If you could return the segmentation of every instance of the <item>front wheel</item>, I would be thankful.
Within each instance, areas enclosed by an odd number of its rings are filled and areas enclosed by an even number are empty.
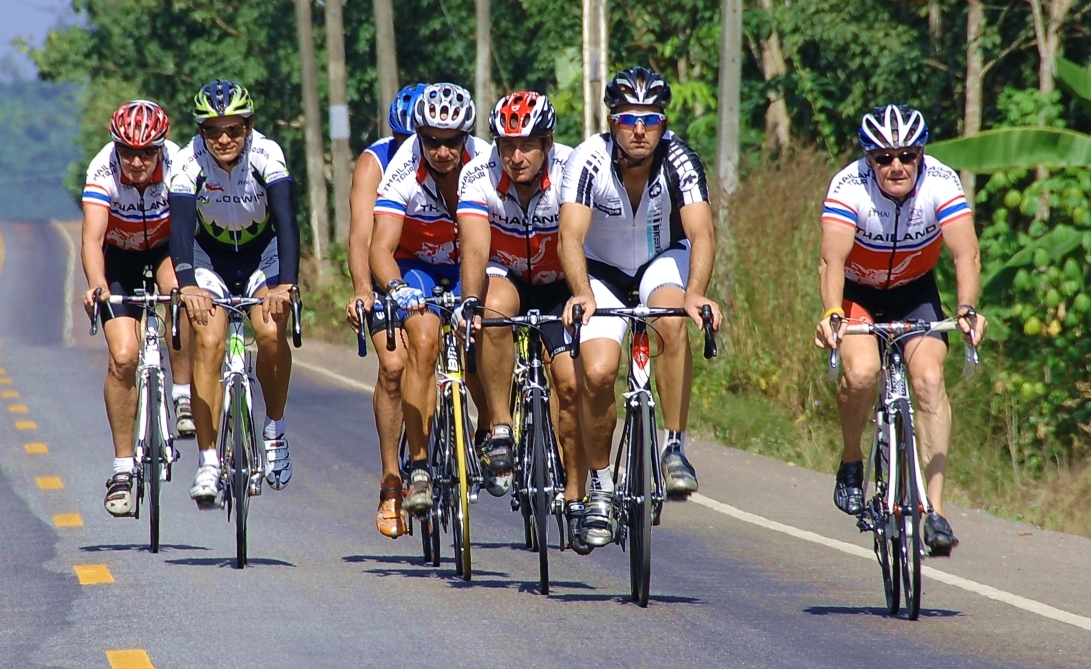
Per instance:
[[[160,545],[160,502],[161,482],[160,475],[166,435],[162,431],[165,407],[162,396],[160,380],[156,374],[150,374],[148,380],[148,391],[147,395],[148,409],[145,413],[147,421],[146,438],[143,459],[144,480],[147,484],[148,493],[150,529],[149,533],[150,549],[151,553],[158,553]]]
[[[901,563],[901,574],[907,617],[911,620],[917,620],[920,612],[921,584],[921,557],[923,550],[921,531],[921,502],[917,484],[918,474],[916,467],[915,446],[912,418],[907,400],[902,399],[895,403],[896,460],[899,472],[898,488],[895,495],[900,513],[899,524],[899,556]]]
[[[450,399],[453,410],[451,414],[453,429],[450,433],[453,437],[453,444],[455,452],[457,480],[453,483],[457,488],[454,517],[456,521],[454,529],[455,543],[456,571],[464,580],[471,581],[470,512],[469,491],[471,483],[469,473],[467,439],[465,427],[465,401],[461,385],[451,384]]]
[[[249,502],[249,481],[251,470],[249,455],[253,447],[252,441],[253,435],[248,414],[249,409],[245,404],[245,392],[240,379],[235,378],[232,383],[232,478],[231,483],[235,508],[236,532],[236,567],[243,570],[247,562],[247,526]]]
[[[630,470],[626,475],[628,482],[627,494],[629,507],[628,528],[631,592],[632,599],[641,607],[648,607],[650,584],[652,505],[652,473],[651,450],[654,443],[653,439],[654,421],[648,399],[645,395],[639,395],[639,404],[632,416],[633,425],[628,464]]]
[[[552,501],[551,482],[547,466],[546,441],[544,430],[544,412],[545,401],[540,390],[534,390],[532,397],[533,438],[530,444],[532,473],[531,480],[533,488],[531,498],[532,513],[534,521],[534,531],[539,558],[541,594],[549,595],[548,536],[549,519],[552,514]]]

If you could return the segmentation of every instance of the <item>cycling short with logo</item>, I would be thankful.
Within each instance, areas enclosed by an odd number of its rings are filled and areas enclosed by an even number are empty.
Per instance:
[[[215,297],[224,298],[231,296],[253,297],[262,288],[279,285],[279,257],[277,240],[274,236],[266,246],[237,252],[233,250],[219,250],[207,251],[197,242],[194,246],[194,275],[199,287],[208,291]]]
[[[517,315],[525,315],[530,309],[537,309],[544,315],[561,316],[565,306],[572,294],[567,284],[563,279],[552,283],[531,285],[504,266],[494,262],[489,262],[486,272],[489,279],[505,280],[511,283],[519,295],[520,305]],[[569,343],[566,338],[563,324],[559,322],[551,322],[540,326],[543,342],[548,353],[551,358],[568,350]],[[495,314],[484,313],[484,317],[489,318],[499,316]]]
[[[153,281],[160,264],[170,261],[169,246],[165,243],[145,251],[125,250],[110,244],[104,245],[104,263],[106,280],[111,294],[131,296],[139,289],[145,289],[144,274],[144,267],[151,266]],[[116,305],[104,304],[100,310],[100,320],[103,324],[110,319],[118,317],[126,317],[138,319],[142,316],[143,309],[135,305]]]

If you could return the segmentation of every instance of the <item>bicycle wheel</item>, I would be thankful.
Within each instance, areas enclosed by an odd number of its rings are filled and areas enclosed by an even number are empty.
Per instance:
[[[874,471],[875,493],[869,510],[876,526],[874,530],[874,549],[882,574],[888,615],[896,615],[900,607],[900,567],[892,568],[891,555],[897,555],[898,547],[896,538],[892,535],[889,517],[883,505],[888,484],[886,473],[888,469],[887,445],[880,441],[875,450],[873,467]],[[880,425],[875,429],[883,430],[886,426]]]
[[[247,527],[249,499],[250,452],[252,448],[252,432],[249,428],[247,417],[248,409],[245,400],[245,393],[240,379],[236,377],[232,382],[232,477],[233,499],[235,506],[236,534],[236,565],[240,570],[245,567],[247,560]]]
[[[455,539],[456,572],[465,580],[471,580],[470,516],[469,499],[469,490],[470,484],[467,459],[468,455],[465,426],[465,400],[461,383],[453,383],[450,387],[451,416],[453,427],[451,434],[455,452],[456,470],[456,479],[452,484],[458,489],[453,501],[455,506],[454,518],[456,522],[453,528]]]
[[[148,406],[145,412],[147,423],[143,461],[144,478],[147,483],[149,508],[150,534],[150,551],[158,554],[160,541],[160,500],[161,484],[160,475],[165,436],[162,432],[163,418],[161,414],[165,409],[162,397],[162,388],[157,374],[151,373],[147,381],[147,396]]]
[[[534,389],[531,398],[531,409],[533,428],[529,449],[531,454],[532,484],[531,504],[534,523],[534,531],[539,557],[541,594],[549,595],[548,536],[548,521],[552,514],[551,484],[547,464],[546,451],[547,447],[544,429],[545,399],[540,389]]]
[[[899,553],[902,583],[907,616],[911,620],[917,620],[920,612],[921,580],[920,566],[922,550],[920,497],[918,492],[913,425],[908,403],[905,399],[897,401],[894,406],[896,445],[899,484],[896,497],[900,509],[899,528]]]
[[[631,470],[626,475],[628,482],[628,502],[629,506],[628,521],[629,529],[628,533],[631,589],[632,599],[641,607],[648,607],[650,576],[652,505],[651,501],[652,477],[651,449],[654,442],[652,432],[655,428],[647,396],[641,393],[638,397],[639,405],[631,417],[634,422],[630,446],[628,466]]]

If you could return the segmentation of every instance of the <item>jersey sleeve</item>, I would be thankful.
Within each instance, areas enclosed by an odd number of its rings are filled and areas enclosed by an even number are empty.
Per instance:
[[[406,180],[415,178],[409,165],[392,163],[385,173],[379,186],[376,202],[373,210],[375,216],[388,215],[403,218],[406,212],[409,194]]]
[[[970,207],[967,201],[958,174],[944,165],[926,165],[926,178],[933,182],[934,189],[932,190],[935,200],[935,213],[937,223],[942,227],[951,222],[972,214]]]
[[[674,138],[668,151],[667,158],[669,169],[673,171],[675,176],[674,183],[679,190],[681,204],[684,206],[700,202],[710,202],[707,181],[703,164],[693,149],[680,139]]]
[[[290,174],[287,168],[283,151],[280,145],[274,141],[264,137],[257,152],[263,158],[260,170],[261,175],[266,187],[289,178]]]
[[[489,179],[489,172],[488,161],[475,160],[462,171],[459,182],[457,216],[474,216],[487,219],[489,215],[489,196],[487,186]]]
[[[838,223],[855,228],[859,219],[858,192],[862,178],[858,171],[858,164],[853,164],[835,176],[830,185],[823,206],[821,221],[825,222]]]
[[[174,195],[195,197],[197,190],[197,178],[200,172],[200,167],[192,151],[192,144],[179,151],[172,164],[170,172],[169,191]]]
[[[588,207],[592,206],[593,196],[599,169],[593,153],[588,148],[588,143],[586,142],[576,147],[571,153],[565,165],[560,192],[560,202],[581,204]]]
[[[111,207],[112,197],[111,195],[114,191],[114,176],[108,151],[104,148],[92,161],[88,167],[82,198],[83,206],[91,205],[102,206],[107,208]]]

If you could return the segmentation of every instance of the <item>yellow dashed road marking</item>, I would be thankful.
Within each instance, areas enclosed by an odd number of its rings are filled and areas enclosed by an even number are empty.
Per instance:
[[[112,669],[155,669],[146,652],[147,651],[134,649],[132,650],[117,650],[105,651]]]
[[[48,449],[46,443],[27,443],[24,448],[27,454],[48,454]]]
[[[9,413],[28,413],[28,409],[27,405],[23,404],[12,404],[14,405],[9,405],[8,409]]]
[[[76,565],[73,568],[81,585],[91,585],[109,583],[113,583],[114,579],[106,565]]]
[[[12,381],[10,377],[4,377],[0,378],[0,385],[11,385]]]
[[[6,376],[7,374],[7,372],[5,368],[0,368],[0,375],[2,375]]]
[[[79,514],[74,513],[72,514],[57,514],[53,516],[54,525],[59,528],[76,527],[83,527],[83,521]]]
[[[35,429],[38,427],[34,421],[26,420],[15,421],[15,427],[20,430],[28,430]]]
[[[36,477],[36,482],[40,490],[41,489],[63,489],[63,483],[59,477],[51,476],[45,476],[43,477]]]
[[[0,392],[0,396],[4,399],[14,399],[19,398],[19,392],[12,390],[5,390]]]

